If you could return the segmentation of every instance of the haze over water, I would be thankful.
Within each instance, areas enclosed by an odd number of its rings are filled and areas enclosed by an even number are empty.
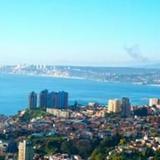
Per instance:
[[[89,102],[98,102],[102,104],[106,104],[109,98],[120,98],[127,95],[131,100],[132,104],[136,104],[140,105],[144,104],[148,104],[148,98],[153,97],[159,97],[160,87],[154,86],[138,85],[134,84],[101,82],[93,81],[89,80],[67,79],[60,78],[42,77],[27,76],[13,75],[7,75],[1,74],[0,77],[0,113],[8,115],[14,114],[18,111],[23,109],[27,107],[28,103],[28,94],[33,90],[39,92],[44,89],[48,89],[50,91],[59,91],[63,90],[69,92],[69,98],[70,104],[73,104],[75,100],[82,104],[86,104]]]

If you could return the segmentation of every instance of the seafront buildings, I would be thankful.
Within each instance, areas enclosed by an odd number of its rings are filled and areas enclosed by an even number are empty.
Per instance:
[[[123,97],[122,100],[122,102],[121,106],[122,112],[121,112],[123,117],[128,117],[131,113],[131,106],[129,98],[125,97]]]
[[[56,106],[58,106],[58,93],[56,92],[50,92],[48,95],[48,108],[52,108]]]
[[[57,160],[58,158],[62,160],[79,160],[91,158],[95,149],[100,147],[101,145],[114,144],[111,148],[103,146],[101,147],[106,150],[105,159],[113,154],[121,152],[123,150],[127,153],[136,153],[133,151],[144,151],[148,148],[152,149],[154,153],[160,151],[160,109],[155,106],[137,106],[131,105],[129,98],[125,97],[121,99],[110,99],[108,103],[108,107],[94,102],[88,102],[88,104],[83,106],[79,104],[76,108],[70,106],[66,108],[56,107],[58,108],[51,107],[60,102],[50,101],[51,105],[46,108],[39,108],[35,109],[31,108],[20,112],[15,116],[7,118],[0,116],[0,134],[2,139],[4,135],[5,137],[4,141],[0,142],[0,156],[7,155],[18,158],[18,160],[38,160],[42,159],[49,160],[53,159]],[[18,152],[16,150],[16,146],[14,153],[13,153],[5,148],[8,148],[6,142],[9,142],[9,139],[6,140],[7,137],[13,137],[18,145],[19,143]],[[57,97],[59,92],[48,92],[48,99],[58,100]],[[113,137],[120,138],[116,145],[114,140],[112,143],[101,143],[108,139],[110,141]],[[66,99],[65,91],[58,95],[63,95],[61,100]],[[8,146],[13,146],[13,143],[8,144]],[[62,104],[66,104],[65,100]],[[109,148],[109,153],[106,149]],[[82,153],[87,152],[85,155]],[[37,95],[32,93],[31,95]],[[90,148],[89,151],[86,149]]]
[[[37,94],[35,92],[31,92],[29,96],[29,108],[32,109],[37,107]]]
[[[43,109],[50,108],[56,108],[63,109],[68,107],[68,93],[64,91],[54,92],[50,92],[46,89],[42,91],[41,91],[39,95],[39,99],[37,98],[37,94],[35,92],[31,92],[29,96],[29,108],[32,109],[36,108],[37,106],[37,101],[39,101],[39,108]]]
[[[119,152],[119,148],[124,149],[129,153],[132,149],[139,150],[145,149],[148,147],[152,147],[156,153],[160,148],[160,140],[157,141],[158,137],[160,134],[159,128],[160,120],[159,113],[160,115],[160,108],[153,106],[133,106],[131,111],[131,104],[129,98],[125,97],[120,100],[118,99],[111,99],[108,103],[108,107],[106,107],[97,103],[91,102],[84,106],[78,106],[75,108],[70,107],[66,108],[59,108],[47,107],[45,111],[43,108],[34,109],[32,108],[19,112],[16,116],[10,117],[8,119],[1,117],[0,120],[0,131],[1,135],[7,135],[8,138],[13,136],[18,144],[19,142],[18,153],[15,148],[14,154],[10,151],[5,149],[6,144],[6,140],[0,143],[0,155],[8,154],[8,155],[13,157],[17,156],[18,160],[35,160],[44,159],[49,160],[52,158],[60,158],[64,160],[67,156],[69,160],[73,160],[72,156],[73,157],[79,157],[78,160],[88,158],[83,158],[83,152],[75,152],[78,156],[63,153],[67,153],[64,146],[69,144],[70,147],[67,147],[67,150],[78,142],[77,147],[78,148],[80,143],[81,144],[80,148],[87,146],[90,142],[91,144],[95,141],[103,141],[104,139],[113,137],[117,135],[124,139],[127,139],[127,148],[121,144],[118,143],[116,147],[112,149],[112,153]],[[53,98],[58,95],[58,92],[50,92]],[[57,144],[58,141],[58,147],[52,144]],[[149,137],[146,139],[144,141],[144,137]],[[70,144],[70,141],[75,142]],[[31,95],[37,95],[32,93]],[[10,146],[9,142],[7,146]],[[34,148],[34,154],[32,153]],[[51,106],[54,104],[53,101]],[[21,140],[25,139],[25,141]]]
[[[53,106],[56,107],[63,108],[68,107],[68,93],[63,91],[59,92],[58,93],[58,102],[59,102],[57,106]]]
[[[113,113],[111,112],[115,113],[119,113],[121,110],[121,101],[117,99],[110,99],[108,102],[108,112],[110,112]]]
[[[108,112],[111,113],[121,113],[122,117],[128,117],[130,115],[131,111],[131,106],[129,98],[125,97],[123,97],[122,100],[114,99],[110,99],[108,102]]]
[[[42,91],[41,90],[39,97],[39,107],[41,108],[45,108],[43,109],[47,108],[48,104],[48,90],[47,89]]]

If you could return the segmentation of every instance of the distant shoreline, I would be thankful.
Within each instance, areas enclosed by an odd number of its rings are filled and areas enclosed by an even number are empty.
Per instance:
[[[85,80],[98,82],[109,83],[113,83],[118,84],[120,83],[125,84],[129,84],[143,86],[147,86],[160,87],[160,84],[156,84],[155,82],[155,84],[151,83],[153,84],[146,83],[148,84],[144,84],[143,82],[128,82],[122,81],[124,82],[120,81],[110,81],[106,80],[94,79],[89,79],[82,77],[75,77],[69,76],[71,77],[67,76],[56,76],[44,74],[31,74],[15,73],[0,73],[0,75],[6,75],[4,74],[9,75],[13,75],[24,76],[39,77],[54,78],[61,79],[65,79],[80,80]]]

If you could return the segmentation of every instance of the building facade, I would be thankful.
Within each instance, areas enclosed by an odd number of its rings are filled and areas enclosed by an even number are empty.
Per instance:
[[[41,90],[39,97],[39,107],[42,108],[47,108],[48,106],[48,90],[47,89],[42,91]]]
[[[37,94],[35,92],[31,92],[29,96],[29,108],[32,109],[36,108],[37,106]]]
[[[160,105],[160,99],[158,98],[150,98],[149,101],[149,106],[152,106],[150,107],[155,106],[156,106]]]
[[[61,91],[59,92],[48,92],[47,88],[46,90],[41,91],[39,95],[39,107],[43,109],[50,108],[57,108],[61,109],[69,107],[68,106],[68,92]],[[37,94],[35,92],[31,92],[29,96],[29,108],[32,109],[37,107]]]
[[[112,99],[108,101],[108,111],[109,113],[114,112],[112,113],[117,113],[121,112],[121,101],[117,99]]]
[[[123,117],[128,117],[131,113],[131,106],[129,98],[125,97],[123,97],[122,100],[121,109],[122,107],[122,112],[121,112]]]
[[[47,110],[46,111],[56,117],[61,118],[69,118],[71,114],[71,111],[70,110],[56,109],[51,108],[47,108]]]
[[[59,91],[61,92],[52,92],[48,94],[48,108],[67,108],[68,106],[68,93],[63,91]]]
[[[29,142],[25,140],[24,141],[19,143],[18,150],[18,160],[33,160],[33,148],[30,142]]]
[[[59,102],[58,100],[59,103],[57,107],[60,108],[67,108],[68,106],[68,93],[63,91],[59,92],[58,91],[58,96]]]

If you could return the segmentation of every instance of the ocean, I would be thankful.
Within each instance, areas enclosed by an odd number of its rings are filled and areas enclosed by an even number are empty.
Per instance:
[[[130,98],[132,104],[139,105],[148,104],[148,99],[152,97],[160,97],[160,86],[151,86],[134,84],[126,83],[122,83],[100,82],[91,80],[73,79],[56,78],[48,77],[32,76],[16,75],[0,74],[0,114],[12,115],[25,108],[28,106],[28,94],[32,91],[36,91],[38,94],[42,89],[47,89],[50,91],[67,91],[69,94],[69,104],[73,104],[75,100],[82,104],[86,104],[89,102],[97,102],[101,104],[107,104],[108,99],[113,98],[121,98],[125,96]]]

